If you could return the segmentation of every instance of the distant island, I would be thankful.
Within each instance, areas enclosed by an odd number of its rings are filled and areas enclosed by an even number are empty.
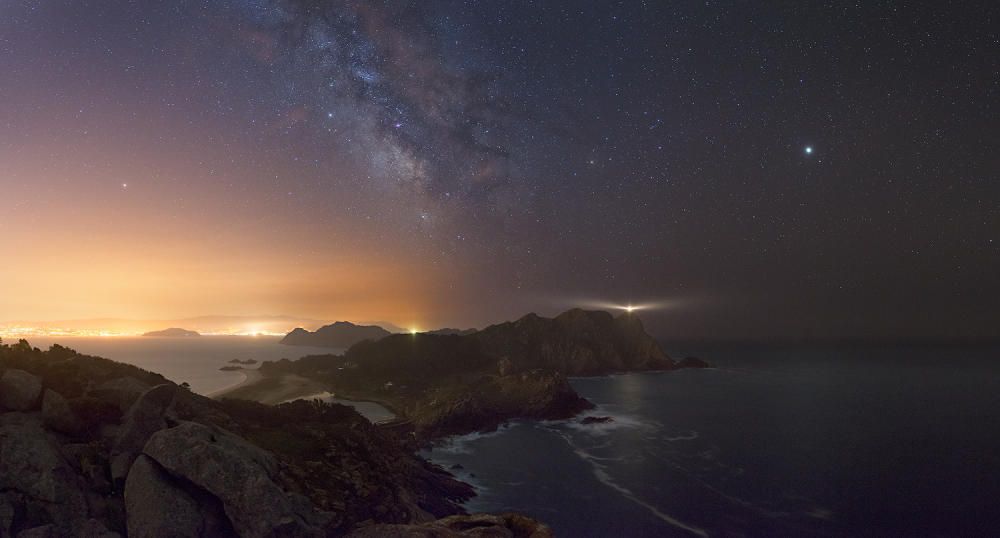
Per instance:
[[[247,365],[252,365],[257,363],[259,361],[252,359],[241,360],[239,359],[233,359],[228,362],[232,364]]]
[[[529,314],[516,321],[503,323],[465,334],[396,334],[358,342],[342,354],[307,356],[297,360],[264,361],[259,368],[260,377],[223,395],[228,398],[241,398],[270,404],[323,391],[333,392],[342,398],[377,402],[395,413],[403,427],[411,429],[418,440],[428,441],[444,436],[492,429],[512,419],[563,419],[595,406],[577,394],[571,386],[567,376],[597,376],[620,372],[659,371],[708,365],[694,358],[679,362],[672,360],[645,331],[637,315],[623,314],[616,317],[607,312],[573,309],[551,319]]]
[[[287,334],[280,342],[283,345],[340,348],[347,348],[365,340],[376,341],[392,334],[382,327],[373,325],[357,325],[344,321],[339,321],[332,324],[324,326],[313,332],[301,328],[297,328]]]
[[[145,337],[196,337],[201,336],[198,332],[179,328],[170,328],[162,330],[147,332],[141,335]]]

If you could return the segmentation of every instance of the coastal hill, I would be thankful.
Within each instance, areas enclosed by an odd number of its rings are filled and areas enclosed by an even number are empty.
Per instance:
[[[349,322],[340,321],[324,326],[313,332],[301,328],[297,328],[287,334],[279,343],[294,346],[328,347],[335,348],[347,348],[359,342],[366,340],[378,340],[391,334],[393,334],[379,326],[371,325],[356,325]]]
[[[77,353],[58,344],[43,352],[24,341],[0,347],[0,536],[92,537],[213,536],[269,537],[274,536],[552,536],[545,526],[517,514],[465,516],[458,503],[473,495],[473,489],[405,449],[392,433],[378,429],[348,406],[301,400],[276,406],[233,400],[216,401],[194,394],[156,374],[135,367]]]
[[[656,341],[647,334],[637,314],[626,313],[615,317],[607,312],[572,309],[550,319],[530,313],[516,321],[494,325],[470,335],[479,342],[485,352],[497,357],[508,357],[517,369],[539,368],[572,376],[592,376],[626,371],[669,370],[676,366],[675,362],[662,351]]]
[[[458,335],[462,336],[470,334],[477,332],[477,329],[468,329],[446,328],[437,329],[429,331],[425,331],[424,334],[439,335]]]
[[[588,376],[629,371],[673,370],[679,367],[645,331],[638,317],[628,313],[617,317],[605,312],[574,309],[551,319],[529,314],[516,321],[498,324],[467,335],[403,334],[357,343],[341,355],[318,355],[261,364],[261,380],[229,392],[226,397],[268,401],[268,392],[288,377],[311,380],[310,392],[321,386],[342,398],[375,401],[389,408],[413,426],[417,439],[432,439],[440,436],[492,429],[514,418],[550,419],[567,418],[594,406],[574,392],[566,376]],[[689,362],[683,366],[699,366]]]
[[[170,328],[162,330],[147,332],[141,335],[147,337],[196,337],[201,336],[198,332],[179,328]]]

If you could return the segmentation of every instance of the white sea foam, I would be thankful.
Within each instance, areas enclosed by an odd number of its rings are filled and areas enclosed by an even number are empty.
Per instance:
[[[574,445],[568,436],[559,433],[560,437],[564,439],[574,452],[583,460],[590,464],[594,475],[601,483],[617,491],[625,498],[646,509],[657,518],[674,527],[681,529],[697,536],[708,537],[709,535],[705,530],[682,521],[664,512],[652,504],[638,497],[629,489],[616,483],[613,478],[607,472],[604,466],[599,462],[600,458],[594,456]]]
[[[652,431],[662,426],[660,423],[643,418],[636,415],[615,411],[611,406],[598,406],[597,408],[571,419],[558,421],[547,421],[542,423],[543,426],[554,427],[564,427],[574,431],[600,436],[605,436],[613,432],[631,429]],[[587,418],[602,418],[610,416],[611,421],[586,424],[582,422]]]
[[[498,427],[497,430],[490,432],[475,432],[467,434],[449,437],[440,442],[433,447],[433,451],[454,455],[459,454],[469,454],[473,451],[469,445],[479,440],[495,436],[505,431],[510,426],[505,424]]]

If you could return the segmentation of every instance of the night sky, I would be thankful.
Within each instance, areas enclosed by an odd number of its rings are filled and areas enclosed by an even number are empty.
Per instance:
[[[213,314],[287,314],[321,319],[386,320],[405,326],[472,326],[577,306],[630,303],[657,307],[641,313],[652,333],[668,338],[986,337],[1000,334],[1000,8],[998,2],[551,2],[225,0],[179,1],[11,0],[0,3],[0,313],[0,320],[104,317],[163,318]]]

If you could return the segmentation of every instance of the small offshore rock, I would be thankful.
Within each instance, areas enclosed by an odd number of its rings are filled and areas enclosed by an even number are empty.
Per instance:
[[[586,425],[597,424],[609,423],[614,422],[613,418],[609,416],[589,416],[584,418],[579,422]]]
[[[683,359],[677,363],[677,368],[693,368],[698,369],[705,368],[709,368],[712,366],[705,361],[697,357],[690,356]]]

